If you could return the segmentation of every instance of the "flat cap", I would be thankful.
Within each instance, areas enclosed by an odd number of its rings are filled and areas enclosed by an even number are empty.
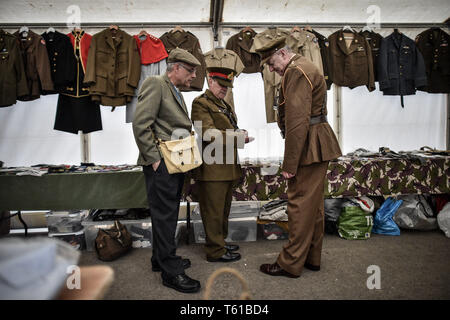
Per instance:
[[[170,51],[167,62],[171,63],[178,62],[183,62],[188,64],[192,66],[200,66],[201,64],[192,54],[185,50],[178,47]]]
[[[217,82],[223,86],[229,87],[233,88],[232,82],[235,75],[236,75],[236,71],[234,69],[223,67],[209,67],[208,69],[207,67],[208,76],[216,80],[217,80]]]
[[[286,37],[281,37],[279,38],[271,39],[267,39],[267,41],[266,42],[264,38],[260,40],[257,46],[255,46],[255,51],[260,54],[261,58],[261,62],[260,65],[263,66],[268,60],[271,56],[273,54],[277,51],[282,48],[286,45]]]

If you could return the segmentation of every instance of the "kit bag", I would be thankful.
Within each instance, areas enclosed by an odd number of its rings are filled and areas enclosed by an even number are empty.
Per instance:
[[[111,261],[116,259],[120,257],[129,251],[132,247],[132,239],[130,234],[125,226],[121,224],[118,220],[114,220],[114,226],[110,229],[99,229],[97,236],[95,240],[95,247],[98,258],[103,261]]]
[[[166,141],[158,140],[159,147],[164,159],[165,164],[167,168],[169,174],[180,173],[186,172],[198,167],[202,164],[202,160],[195,136],[192,134],[184,139]]]
[[[373,218],[371,213],[363,211],[360,206],[349,206],[343,208],[338,220],[338,232],[339,236],[345,239],[350,240],[361,240],[370,238],[370,234],[373,226]]]

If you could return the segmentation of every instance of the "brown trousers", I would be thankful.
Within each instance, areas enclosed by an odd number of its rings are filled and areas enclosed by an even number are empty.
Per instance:
[[[217,259],[226,253],[225,244],[225,240],[228,235],[228,222],[231,206],[234,181],[197,181],[199,184],[199,202],[201,215],[206,236],[205,244],[204,248],[207,258]]]
[[[297,275],[301,274],[305,261],[313,265],[320,266],[322,245],[324,233],[324,182],[328,166],[328,161],[304,166],[300,166],[295,176],[288,180],[288,215],[289,239],[287,244],[285,244],[277,260],[277,262],[283,269],[292,274]]]

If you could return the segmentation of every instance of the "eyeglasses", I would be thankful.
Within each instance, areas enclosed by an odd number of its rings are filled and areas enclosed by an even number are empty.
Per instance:
[[[196,70],[195,66],[194,68],[189,68],[183,64],[181,63],[178,64],[185,69],[187,72],[192,74],[192,72],[193,74]]]

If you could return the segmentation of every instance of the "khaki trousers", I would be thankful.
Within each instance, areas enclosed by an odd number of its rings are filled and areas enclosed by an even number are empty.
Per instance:
[[[225,240],[228,235],[228,221],[231,205],[234,181],[197,181],[199,184],[199,202],[202,220],[205,231],[206,237],[204,249],[207,258],[217,259],[226,253],[225,244]]]
[[[277,262],[283,269],[292,274],[297,275],[301,274],[305,261],[313,265],[320,266],[322,245],[324,232],[324,182],[328,166],[328,161],[304,166],[300,166],[295,176],[288,180],[288,207],[287,211],[288,215],[289,239],[287,244],[285,244],[277,260]]]

